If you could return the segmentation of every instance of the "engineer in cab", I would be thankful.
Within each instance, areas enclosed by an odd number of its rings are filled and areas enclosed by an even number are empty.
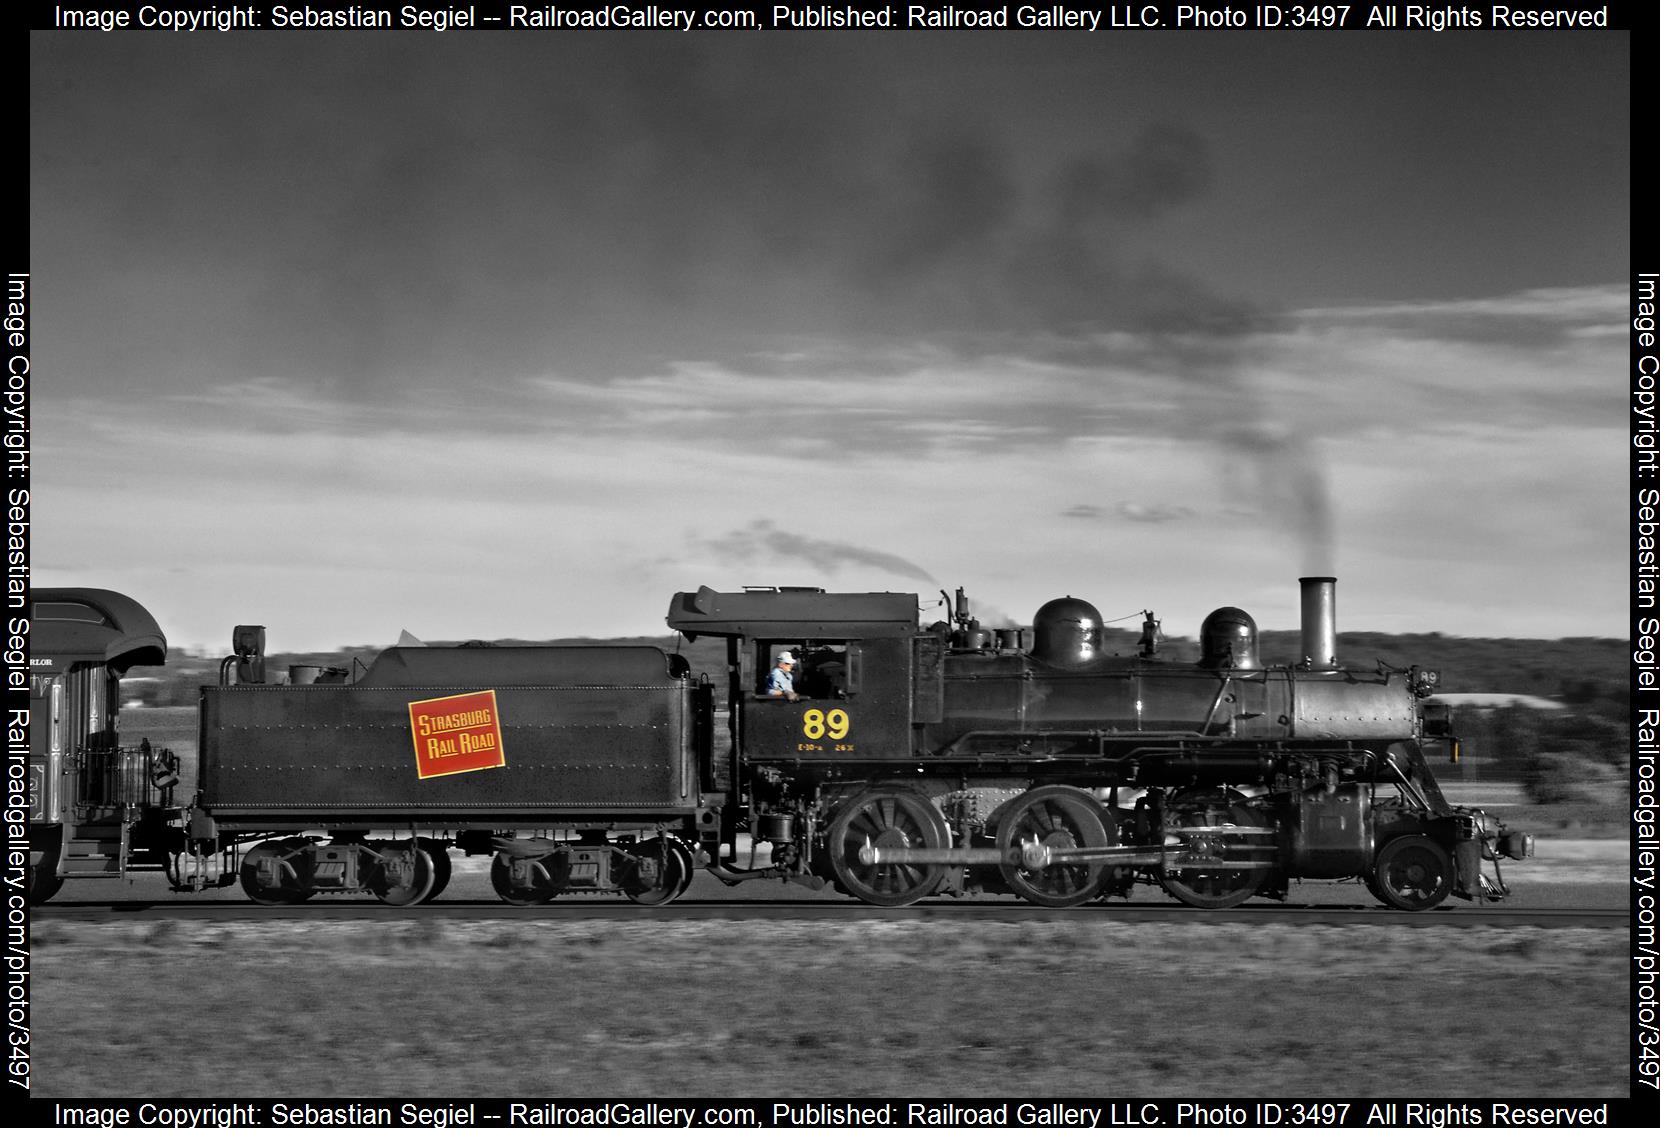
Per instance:
[[[775,660],[774,666],[768,673],[762,695],[771,698],[781,697],[792,702],[799,700],[794,684],[794,674],[795,660],[793,652],[787,650],[780,653]]]

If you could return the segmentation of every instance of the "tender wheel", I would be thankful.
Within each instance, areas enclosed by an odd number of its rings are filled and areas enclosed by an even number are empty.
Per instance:
[[[675,838],[674,844],[682,854],[682,860],[684,864],[683,873],[676,895],[677,897],[684,894],[692,883],[696,870],[696,860],[690,848]]]
[[[1035,788],[1009,801],[997,819],[996,845],[1005,855],[1031,841],[1055,848],[1098,847],[1116,845],[1116,824],[1087,792],[1068,786],[1051,785]],[[1052,865],[1040,870],[1028,870],[1017,864],[1004,862],[1000,867],[1005,882],[1022,899],[1047,907],[1067,907],[1084,903],[1098,896],[1109,872],[1103,863]]]
[[[424,899],[430,901],[438,897],[448,885],[452,875],[452,864],[446,847],[441,842],[422,837],[419,841],[420,849],[426,853],[434,872],[434,884],[432,889]]]
[[[546,903],[558,894],[559,889],[547,867],[548,858],[523,858],[519,874],[514,873],[514,859],[504,852],[498,852],[493,859],[491,867],[491,883],[497,894],[504,902],[522,907]]]
[[[37,863],[30,866],[28,872],[27,902],[32,905],[42,904],[49,900],[62,888],[65,879],[56,873],[57,859],[55,855],[49,855]]]
[[[657,905],[666,904],[678,898],[690,884],[694,863],[690,850],[676,839],[664,836],[633,846],[629,852],[635,857],[650,861],[657,869],[652,881],[641,880],[624,885],[625,895],[633,902],[644,905]]]
[[[239,873],[241,887],[249,899],[259,904],[272,906],[295,904],[307,899],[312,892],[304,883],[304,877],[290,859],[296,854],[297,847],[291,842],[272,841],[258,844],[244,854]]]
[[[381,843],[371,845],[382,858],[368,882],[369,889],[384,903],[396,907],[409,907],[420,903],[431,895],[436,883],[436,873],[431,855],[417,844]]]
[[[859,860],[859,851],[868,843],[881,847],[948,848],[950,831],[938,809],[919,793],[899,788],[873,788],[843,805],[827,829],[826,846],[838,884],[866,903],[887,907],[905,906],[926,896],[936,888],[945,874],[944,866],[908,863],[867,865]]]
[[[1431,839],[1416,834],[1391,839],[1377,854],[1373,873],[1368,880],[1368,887],[1381,902],[1393,908],[1409,911],[1423,911],[1440,904],[1450,892],[1452,883],[1452,865],[1447,851]]]
[[[57,869],[61,854],[64,830],[62,826],[31,827],[31,845],[34,850],[39,850],[41,855],[39,861],[30,864],[27,876],[27,900],[29,904],[41,904],[46,902],[62,888],[65,879],[57,874]]]
[[[1244,797],[1235,790],[1209,788],[1178,793],[1168,801],[1167,810],[1175,826],[1185,829],[1216,828],[1215,833],[1183,836],[1183,850],[1168,861],[1159,882],[1172,897],[1192,907],[1216,909],[1237,906],[1255,894],[1267,877],[1268,869],[1206,868],[1205,862],[1241,861],[1259,858],[1263,855],[1243,848],[1266,845],[1270,840],[1264,835],[1227,834],[1228,827],[1267,827],[1266,817],[1244,804]]]

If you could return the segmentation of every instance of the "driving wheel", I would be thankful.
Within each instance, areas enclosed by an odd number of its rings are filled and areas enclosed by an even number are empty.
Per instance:
[[[853,798],[840,809],[826,831],[826,845],[837,882],[854,896],[869,903],[890,908],[910,904],[930,894],[945,875],[945,867],[937,864],[895,863],[866,864],[860,861],[859,852],[868,844],[878,847],[939,849],[949,846],[949,830],[939,810],[922,794],[900,787],[875,787]]]
[[[1259,812],[1245,804],[1244,796],[1230,788],[1184,790],[1168,800],[1165,808],[1171,829],[1179,833],[1182,845],[1167,856],[1159,881],[1173,898],[1193,907],[1216,909],[1237,906],[1255,894],[1266,878],[1269,869],[1240,867],[1260,856],[1249,847],[1265,845],[1268,839],[1265,835],[1236,833],[1245,828],[1265,828],[1268,820]]]
[[[1050,785],[1035,788],[1009,801],[997,819],[996,846],[1006,856],[1031,842],[1057,849],[1116,845],[1116,826],[1108,813],[1085,791],[1070,786]],[[1045,907],[1070,907],[1098,897],[1110,870],[1101,861],[1050,865],[1040,870],[1030,870],[1007,860],[999,866],[1005,882],[1020,898]]]

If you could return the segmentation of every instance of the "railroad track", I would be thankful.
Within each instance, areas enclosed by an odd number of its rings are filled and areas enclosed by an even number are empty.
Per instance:
[[[297,906],[263,906],[233,901],[171,901],[120,900],[53,904],[34,909],[35,925],[57,921],[97,922],[182,920],[196,922],[450,920],[653,920],[670,921],[735,920],[795,921],[907,920],[1032,922],[1098,920],[1104,923],[1212,925],[1216,924],[1331,925],[1450,928],[1627,928],[1630,913],[1614,908],[1548,908],[1459,905],[1418,913],[1406,913],[1363,904],[1249,905],[1223,910],[1199,910],[1172,903],[1105,903],[1057,911],[1014,901],[925,902],[905,908],[886,909],[844,900],[684,899],[662,908],[647,908],[621,900],[574,899],[526,908],[491,900],[446,900],[409,909],[392,908],[373,901],[314,902]]]

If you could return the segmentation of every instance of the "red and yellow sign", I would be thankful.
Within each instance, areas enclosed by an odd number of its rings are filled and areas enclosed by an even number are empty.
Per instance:
[[[419,779],[476,771],[505,765],[500,719],[494,689],[440,698],[410,702],[408,706]]]

